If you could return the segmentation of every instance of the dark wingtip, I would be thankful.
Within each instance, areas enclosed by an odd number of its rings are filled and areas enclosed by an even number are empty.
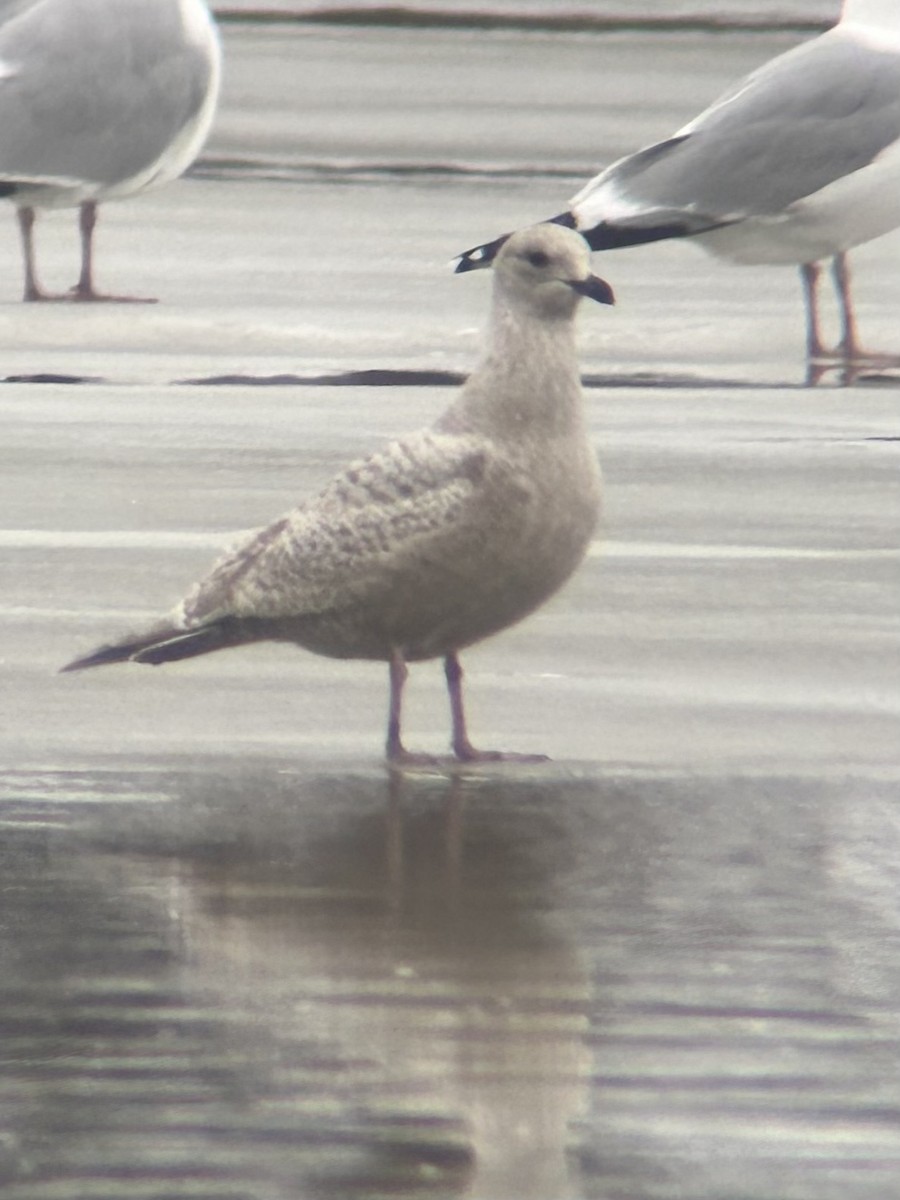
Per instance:
[[[454,273],[464,273],[474,270],[490,267],[502,247],[511,235],[507,233],[490,242],[477,246],[462,253],[455,259]],[[572,229],[576,228],[575,216],[568,211],[549,219],[546,223],[558,224]]]
[[[58,673],[62,674],[119,662],[128,661],[136,646],[102,646],[90,654],[73,660],[60,668]]]
[[[120,662],[130,662],[153,665],[198,656],[229,645],[236,645],[242,640],[233,623],[221,621],[187,631],[181,631],[167,627],[163,627],[139,640],[99,648],[90,654],[72,661],[61,668],[59,674]]]
[[[231,645],[237,644],[240,638],[229,637],[235,630],[226,622],[218,622],[181,633],[173,632],[167,636],[155,639],[139,648],[131,656],[132,661],[142,664],[156,665],[198,656]]]
[[[475,247],[460,254],[455,261],[454,273],[465,273],[470,271],[490,267],[498,252],[508,239],[510,235],[506,234],[488,243]]]

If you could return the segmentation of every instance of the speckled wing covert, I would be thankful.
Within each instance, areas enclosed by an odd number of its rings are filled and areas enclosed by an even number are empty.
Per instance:
[[[421,556],[425,542],[439,543],[465,523],[486,469],[490,446],[481,438],[443,434],[427,430],[393,442],[381,452],[350,464],[317,496],[230,550],[180,605],[181,627],[191,628],[229,617],[275,620],[363,603],[372,590],[384,589],[387,577],[401,575],[413,556]]]

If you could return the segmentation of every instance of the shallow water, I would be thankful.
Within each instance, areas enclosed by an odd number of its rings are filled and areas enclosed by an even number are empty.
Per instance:
[[[891,1192],[900,1160],[898,1124],[897,821],[895,789],[875,780],[618,775],[570,766],[466,777],[388,779],[379,771],[302,763],[252,765],[214,756],[183,765],[21,773],[8,779],[4,809],[3,1031],[4,1194],[16,1200],[78,1196],[275,1197],[703,1197],[883,1197]]]
[[[161,297],[159,306],[86,308],[20,306],[13,218],[3,239],[2,374],[84,380],[2,385],[0,456],[0,1190],[5,1200],[304,1200],[391,1196],[528,1200],[884,1200],[900,1172],[898,951],[897,384],[890,377],[804,388],[799,301],[792,272],[727,268],[682,245],[604,256],[620,305],[581,316],[590,421],[607,482],[604,533],[572,585],[538,616],[466,655],[473,732],[482,743],[552,754],[548,766],[388,774],[380,763],[387,690],[384,669],[262,647],[152,671],[131,667],[58,677],[61,663],[168,607],[235,532],[269,520],[383,438],[432,420],[450,396],[442,386],[219,386],[195,381],[382,370],[399,379],[468,371],[477,353],[490,279],[447,274],[453,251],[555,209],[596,163],[664,133],[794,35],[563,35],[226,28],[229,70],[221,121],[195,178],[103,211],[99,268],[103,283]],[[896,337],[897,237],[857,252],[863,331],[889,345]],[[426,664],[412,674],[409,743],[439,753],[448,728],[439,670]],[[70,214],[42,222],[41,263],[50,284],[71,281],[74,239]],[[523,94],[523,63],[541,70]],[[634,68],[652,61],[653,90]]]

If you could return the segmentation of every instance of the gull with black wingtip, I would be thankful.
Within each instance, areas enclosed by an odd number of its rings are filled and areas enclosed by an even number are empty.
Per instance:
[[[723,257],[747,264],[794,264],[800,267],[807,319],[806,352],[810,363],[900,365],[900,355],[869,353],[860,343],[852,302],[847,250],[900,227],[900,0],[844,0],[840,21],[833,29],[761,66],[668,139],[615,162],[586,185],[554,221],[579,230],[595,251],[684,237]],[[822,260],[831,259],[842,330],[836,347],[825,346],[820,327],[818,292]],[[461,254],[456,270],[465,271],[488,265],[504,241],[502,237]]]

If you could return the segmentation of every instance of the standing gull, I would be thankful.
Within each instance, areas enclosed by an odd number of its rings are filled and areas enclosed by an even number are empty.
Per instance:
[[[808,359],[853,362],[894,362],[897,356],[870,355],[860,347],[852,305],[846,252],[849,248],[886,234],[900,224],[900,0],[845,0],[839,23],[825,34],[776,58],[749,75],[669,139],[617,161],[588,183],[570,202],[568,211],[553,220],[580,230],[593,249],[604,250],[677,237],[690,237],[712,252],[741,263],[799,264],[806,302]],[[819,262],[833,258],[833,276],[841,313],[841,338],[834,350],[823,345],[818,316]],[[461,254],[456,270],[464,271],[487,265],[503,238]]]
[[[194,160],[209,130],[218,97],[220,58],[218,38],[205,0],[25,0],[9,3],[0,12],[0,195],[10,198],[17,209],[25,267],[24,299],[129,300],[135,297],[103,295],[96,290],[93,279],[93,236],[98,203],[165,183],[179,176]],[[33,237],[36,209],[73,206],[80,207],[81,271],[77,284],[63,296],[48,296],[37,281]]]
[[[579,566],[597,526],[600,492],[599,472],[587,429],[574,338],[574,314],[581,296],[612,304],[610,287],[590,273],[588,248],[580,235],[547,223],[511,236],[496,257],[493,306],[487,355],[435,426],[393,442],[380,452],[345,469],[320,494],[238,545],[158,624],[68,664],[66,672],[126,660],[154,665],[259,640],[291,642],[326,656],[387,661],[391,692],[386,754],[394,763],[412,760],[401,741],[401,700],[409,662],[443,657],[451,709],[453,753],[461,760],[503,759],[517,756],[476,750],[469,741],[463,709],[459,651],[524,618],[551,596]]]

